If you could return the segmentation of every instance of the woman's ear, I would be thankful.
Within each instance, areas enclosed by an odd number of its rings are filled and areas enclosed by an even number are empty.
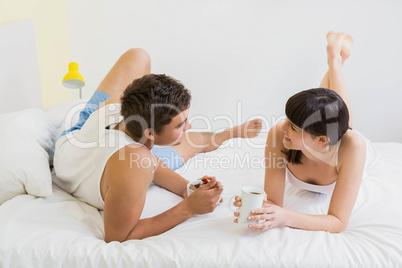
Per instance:
[[[324,145],[329,143],[330,142],[330,138],[324,135],[316,137],[317,141],[319,144],[323,144]]]

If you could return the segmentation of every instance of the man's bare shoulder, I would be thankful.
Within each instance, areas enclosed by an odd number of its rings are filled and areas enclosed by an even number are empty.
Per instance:
[[[152,172],[154,165],[154,160],[152,154],[149,149],[143,146],[130,144],[122,148],[112,155],[107,162],[106,166],[115,169],[120,169],[121,171],[132,170],[138,173],[138,170],[142,170],[148,172]]]
[[[105,193],[112,184],[118,184],[124,187],[141,181],[147,184],[151,183],[153,179],[154,164],[154,160],[150,151],[146,147],[140,146],[125,146],[110,157],[106,164],[101,183],[102,192]]]

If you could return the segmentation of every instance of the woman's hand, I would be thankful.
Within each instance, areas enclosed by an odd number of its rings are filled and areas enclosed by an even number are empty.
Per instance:
[[[235,196],[235,202],[233,202],[233,205],[237,207],[241,207],[242,204],[241,199],[239,196]],[[240,213],[238,212],[234,212],[234,217],[235,215],[236,219],[234,219],[234,223],[238,223],[238,221],[237,217],[239,217]],[[265,204],[267,201],[267,194],[264,192],[263,204]]]
[[[288,214],[288,210],[276,205],[270,204],[264,202],[262,208],[258,208],[251,211],[251,215],[247,219],[251,221],[262,221],[261,223],[253,224],[249,224],[248,227],[255,230],[264,231],[264,230],[277,227],[282,228],[286,226],[286,222]]]

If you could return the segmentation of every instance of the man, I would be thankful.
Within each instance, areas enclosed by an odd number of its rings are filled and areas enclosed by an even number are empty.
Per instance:
[[[188,120],[188,110],[191,98],[189,91],[178,81],[165,75],[150,74],[150,60],[148,55],[143,49],[131,49],[123,54],[107,75],[81,114],[79,122],[72,129],[64,131],[56,145],[54,165],[57,176],[56,183],[79,199],[104,211],[105,242],[133,240],[161,234],[196,214],[205,214],[213,211],[222,191],[220,184],[214,177],[208,177],[208,183],[187,196],[186,187],[188,181],[173,171],[190,158],[199,153],[212,151],[217,148],[225,141],[232,138],[257,136],[262,126],[261,120],[250,121],[217,134],[209,133],[184,133],[192,127]],[[140,219],[144,205],[148,187],[152,182],[184,198],[184,200],[172,208],[152,218]],[[170,145],[170,147],[153,148],[155,145]]]

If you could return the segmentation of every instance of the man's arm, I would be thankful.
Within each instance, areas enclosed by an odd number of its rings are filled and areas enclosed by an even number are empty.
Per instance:
[[[188,181],[180,175],[175,172],[168,167],[165,163],[158,158],[156,157],[158,161],[157,168],[154,174],[153,182],[157,185],[166,189],[174,193],[183,197],[183,198],[187,197],[187,192],[186,188],[188,183]]]
[[[215,187],[216,181],[215,179],[208,184],[196,191],[190,196],[174,207],[165,212],[154,217],[139,220],[144,206],[147,190],[153,179],[153,165],[148,165],[140,166],[129,162],[130,155],[134,153],[151,161],[152,159],[151,153],[145,148],[135,148],[125,147],[125,160],[119,160],[119,152],[115,153],[108,161],[106,165],[103,177],[107,182],[107,190],[103,197],[105,202],[104,213],[105,241],[125,241],[131,239],[140,239],[160,234],[170,229],[180,223],[186,220],[195,214],[203,214],[213,211],[222,189],[221,187]]]
[[[216,180],[212,178],[211,182],[200,187],[187,198],[172,208],[152,218],[141,219],[135,227],[130,233],[126,240],[135,239],[140,239],[160,234],[170,229],[180,223],[188,219],[195,214],[203,214],[213,212],[218,201],[220,194],[222,191],[222,187],[215,187]]]

